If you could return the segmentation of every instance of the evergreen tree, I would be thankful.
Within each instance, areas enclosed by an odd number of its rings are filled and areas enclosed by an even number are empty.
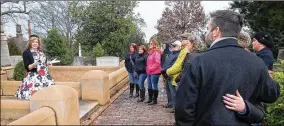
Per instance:
[[[72,60],[70,52],[67,47],[67,43],[65,37],[59,34],[59,32],[55,29],[57,28],[52,28],[52,29],[48,31],[48,35],[47,38],[44,39],[44,49],[45,55],[52,59],[56,58],[61,61],[59,64],[64,65],[66,65],[71,64]]]

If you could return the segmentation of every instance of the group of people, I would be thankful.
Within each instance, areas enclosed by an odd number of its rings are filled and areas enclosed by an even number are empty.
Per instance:
[[[151,105],[156,105],[159,92],[158,85],[160,74],[164,79],[168,103],[162,106],[168,109],[167,111],[175,114],[175,125],[244,125],[257,124],[261,122],[265,114],[263,103],[272,103],[276,101],[280,94],[279,84],[273,80],[273,57],[271,49],[273,46],[273,40],[271,36],[264,32],[257,32],[254,36],[250,37],[248,33],[241,31],[243,23],[243,17],[238,13],[228,10],[219,10],[210,14],[210,20],[207,26],[207,31],[205,37],[205,41],[209,47],[208,51],[201,53],[197,53],[197,49],[198,37],[190,33],[184,33],[180,35],[180,40],[168,44],[164,44],[164,51],[161,50],[159,44],[156,40],[151,40],[148,50],[144,45],[137,46],[134,42],[130,46],[128,55],[125,58],[125,66],[128,72],[130,83],[130,97],[139,98],[136,102],[144,102],[146,89],[144,83],[147,78],[148,100],[145,102]],[[23,53],[23,59],[25,68],[27,73],[15,95],[20,99],[29,99],[34,93],[42,88],[55,84],[48,71],[48,65],[46,57],[40,49],[40,37],[33,35],[29,37],[27,49]],[[251,42],[252,37],[252,46],[256,53],[252,53],[248,48]],[[135,95],[133,94],[135,89]]]
[[[153,40],[149,43],[149,51],[144,45],[140,45],[138,48],[137,45],[133,43],[130,46],[130,50],[129,54],[125,57],[125,66],[128,72],[130,83],[130,96],[135,98],[140,96],[140,97],[137,102],[143,102],[145,99],[145,88],[144,83],[147,77],[148,93],[149,98],[147,102],[145,103],[149,103],[149,105],[157,104],[158,93],[159,93],[158,87],[158,83],[161,71],[161,60],[162,52],[159,47],[159,43],[157,41]],[[134,88],[136,92],[137,93],[133,97]]]
[[[163,52],[159,49],[156,40],[151,40],[148,52],[144,45],[138,47],[134,44],[131,44],[129,53],[125,59],[125,65],[129,74],[130,82],[130,97],[133,97],[134,88],[136,87],[136,93],[134,97],[140,97],[137,102],[142,102],[145,98],[145,91],[144,82],[147,77],[148,91],[148,102],[150,105],[157,104],[158,92],[158,82],[160,74],[164,79],[168,103],[162,106],[168,109],[167,111],[175,114],[175,125],[243,125],[260,124],[265,114],[263,103],[272,103],[276,101],[280,94],[279,84],[273,80],[273,55],[271,50],[273,47],[273,39],[268,33],[261,31],[251,36],[247,33],[241,30],[243,25],[243,17],[238,13],[228,10],[219,10],[210,14],[210,20],[207,26],[207,31],[205,37],[205,41],[209,48],[208,50],[202,53],[197,53],[197,49],[198,37],[190,33],[184,33],[180,35],[180,40],[168,44],[164,44],[164,48]],[[251,52],[248,48],[252,42],[253,49],[256,53]]]
[[[252,38],[253,49],[257,52],[256,55],[246,50],[238,43],[243,23],[243,17],[238,13],[228,10],[219,10],[210,14],[210,20],[207,26],[207,31],[205,37],[205,41],[210,46],[208,51],[202,53],[186,62],[182,71],[182,77],[177,90],[175,105],[175,119],[177,125],[247,125],[260,123],[264,116],[265,112],[264,113],[263,103],[272,103],[276,101],[280,94],[279,84],[273,80],[273,77],[268,74],[272,72],[273,61],[273,57],[271,49],[273,46],[273,40],[271,36],[264,32],[257,32]]]

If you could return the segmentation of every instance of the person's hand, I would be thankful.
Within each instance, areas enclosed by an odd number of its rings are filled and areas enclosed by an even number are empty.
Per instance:
[[[273,79],[274,78],[274,74],[273,71],[269,70],[268,71],[268,72],[271,78]]]
[[[246,107],[245,103],[243,99],[239,93],[237,89],[236,94],[236,96],[228,94],[225,95],[227,96],[223,96],[223,102],[225,103],[225,107],[228,109],[238,112],[242,112],[244,111]]]
[[[181,78],[181,74],[180,74],[175,78],[175,82],[178,83],[180,82]]]
[[[166,68],[165,70],[162,70],[161,73],[164,77],[164,78],[168,78],[168,76],[166,72]]]
[[[38,60],[37,62],[36,60],[33,64],[34,68],[36,68],[39,64]]]

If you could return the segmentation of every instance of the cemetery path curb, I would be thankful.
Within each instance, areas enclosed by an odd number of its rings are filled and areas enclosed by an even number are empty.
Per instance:
[[[110,100],[111,101],[106,104],[107,105],[102,106],[99,108],[98,109],[95,113],[91,115],[91,117],[84,123],[80,125],[89,125],[95,121],[110,105],[121,95],[129,88],[129,85],[127,85],[123,87],[122,90],[118,91]]]

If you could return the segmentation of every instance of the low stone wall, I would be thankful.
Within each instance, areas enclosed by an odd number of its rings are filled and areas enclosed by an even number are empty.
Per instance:
[[[83,100],[93,100],[98,101],[100,105],[104,105],[108,102],[110,101],[110,97],[109,86],[108,87],[109,81],[109,77],[107,73],[103,71],[99,70],[91,70],[83,75],[81,80],[80,81],[81,85],[82,97]]]
[[[1,97],[1,119],[18,119],[30,113],[30,101],[28,100],[9,99],[2,99]]]
[[[53,85],[46,88],[44,88],[40,90],[31,97],[29,102],[29,106],[31,113],[9,124],[10,125],[23,125],[21,124],[30,125],[78,125],[80,124],[79,113],[79,105],[78,96],[76,90],[68,86],[58,85]],[[1,117],[2,115],[2,110],[1,112]],[[2,108],[2,103],[1,106]]]
[[[5,76],[7,76],[7,78],[5,77],[2,79],[7,80],[11,80],[13,78],[14,70],[15,67],[14,66],[10,66],[6,67],[1,67],[1,76],[3,71],[3,74],[7,73],[6,74]]]
[[[1,70],[1,80],[7,80],[8,78],[6,72]]]
[[[11,61],[11,65],[13,66],[17,66],[15,65],[21,61],[23,61],[23,59],[21,55],[17,56],[19,55],[14,55],[16,56],[10,56]]]
[[[43,107],[39,109],[19,119],[7,125],[24,125],[22,124],[27,125],[56,125],[56,117],[55,113],[51,108],[47,107]]]
[[[1,88],[2,94],[0,95],[7,96],[14,96],[21,83],[21,81],[1,81]],[[55,82],[56,85],[61,85],[68,86],[76,90],[78,94],[79,98],[81,98],[81,90],[80,83],[78,82]]]
[[[126,77],[128,76],[128,73],[125,67],[123,67],[109,74],[109,81],[110,79],[109,83],[110,81],[109,85],[109,89],[110,89],[121,81]]]
[[[57,82],[64,82],[68,81],[75,82],[79,82],[81,78],[82,75],[87,72],[93,70],[101,70],[107,72],[105,73],[110,73],[120,68],[120,67],[102,66],[49,66],[49,71],[53,79]]]
[[[110,97],[114,96],[118,91],[126,85],[129,84],[129,80],[128,76],[126,77],[114,86],[110,89]]]

